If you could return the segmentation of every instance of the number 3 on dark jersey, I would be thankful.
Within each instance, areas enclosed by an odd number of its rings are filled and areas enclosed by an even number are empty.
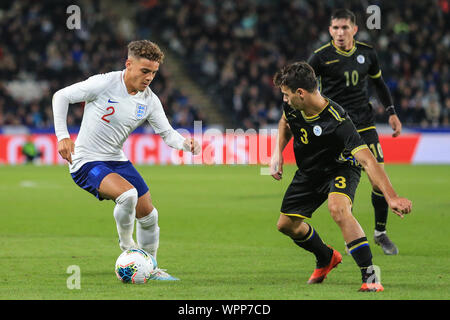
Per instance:
[[[309,140],[308,142],[308,138],[307,131],[303,128],[300,129],[300,130],[302,134],[302,136],[300,138],[302,143],[304,144],[308,144]]]
[[[336,183],[335,184],[336,187],[341,189],[346,188],[346,178],[342,176],[339,176],[335,178]]]

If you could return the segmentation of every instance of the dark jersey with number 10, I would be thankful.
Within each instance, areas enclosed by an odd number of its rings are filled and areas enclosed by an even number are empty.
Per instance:
[[[342,165],[350,165],[359,166],[353,156],[357,151],[368,147],[358,133],[353,123],[343,108],[327,98],[328,104],[319,114],[308,117],[301,111],[292,108],[286,103],[283,104],[284,116],[287,120],[294,139],[293,143],[296,162],[298,167],[303,174],[310,176],[314,175],[319,176],[327,175]]]
[[[314,70],[319,81],[319,89],[321,93],[340,104],[349,114],[357,129],[364,129],[374,125],[374,115],[369,101],[367,77],[376,78],[381,77],[381,72],[377,56],[375,50],[369,45],[355,40],[352,49],[348,51],[341,50],[334,45],[333,41],[331,41],[314,51],[308,62]]]

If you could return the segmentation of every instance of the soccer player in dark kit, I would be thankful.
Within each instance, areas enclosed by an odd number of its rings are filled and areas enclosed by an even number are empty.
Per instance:
[[[346,111],[336,103],[321,94],[318,90],[316,77],[313,69],[305,62],[296,62],[285,67],[274,75],[274,83],[282,90],[284,102],[283,106],[284,112],[279,122],[277,141],[271,161],[271,175],[277,180],[282,179],[283,167],[283,151],[293,135],[294,141],[294,151],[298,169],[286,192],[282,203],[280,216],[277,225],[279,231],[288,236],[300,247],[314,254],[316,258],[316,268],[307,283],[320,283],[327,277],[328,273],[342,261],[341,254],[324,243],[315,229],[303,220],[311,218],[313,213],[324,201],[328,199],[328,208],[333,219],[340,228],[348,249],[361,271],[362,279],[361,291],[384,291],[383,287],[375,275],[370,247],[363,230],[352,214],[352,204],[361,173],[362,166],[371,180],[384,196],[393,212],[401,217],[411,211],[412,203],[408,199],[399,197],[393,188],[384,170],[378,163],[357,131]]]
[[[383,80],[376,53],[372,46],[355,40],[354,37],[358,29],[355,16],[351,11],[344,9],[338,9],[331,15],[329,30],[332,40],[314,51],[308,61],[314,70],[319,80],[319,91],[342,106],[348,113],[359,133],[374,155],[381,167],[384,165],[384,157],[375,125],[373,112],[368,95],[368,79],[370,78],[380,101],[385,108],[389,118],[389,123],[394,131],[393,137],[400,135],[402,126],[393,106],[393,101],[388,88]],[[372,185],[371,201],[374,208],[375,220],[374,240],[376,244],[380,245],[384,253],[388,255],[398,255],[398,248],[389,238],[386,233],[386,226],[388,215],[388,205],[382,193],[371,181]]]

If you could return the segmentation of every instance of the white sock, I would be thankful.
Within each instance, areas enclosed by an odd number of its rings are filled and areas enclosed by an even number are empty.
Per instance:
[[[137,190],[134,188],[123,193],[115,199],[116,205],[114,211],[114,217],[116,221],[117,229],[120,241],[123,246],[130,246],[134,244],[133,238],[133,234],[135,215],[135,208],[137,204],[138,199],[138,195]]]
[[[139,247],[145,251],[149,253],[156,259],[157,250],[159,246],[159,239],[160,229],[158,225],[158,212],[156,208],[154,208],[153,211],[146,216],[141,218],[137,219],[136,230],[136,236]]]

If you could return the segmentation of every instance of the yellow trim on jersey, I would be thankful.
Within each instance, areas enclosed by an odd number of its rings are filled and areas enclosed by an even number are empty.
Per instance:
[[[338,194],[346,196],[349,200],[351,205],[352,205],[352,201],[349,195],[346,194],[341,192],[331,192],[328,194]]]
[[[325,62],[325,64],[328,64],[326,65],[334,63],[339,62],[339,59],[334,59],[336,60],[333,60]]]
[[[335,45],[333,40],[331,40],[332,45],[335,47],[337,53],[344,56],[348,57],[350,56],[356,51],[355,40],[353,41],[353,45],[350,51],[345,51],[340,49]]]
[[[380,69],[378,73],[374,75],[370,75],[370,73],[368,76],[373,79],[375,79],[381,77],[382,72],[381,71]]]
[[[368,47],[373,48],[373,46],[369,44],[359,41],[356,41],[356,43],[363,45]]]
[[[328,43],[324,45],[315,50],[314,53],[316,53],[331,45],[331,43]]]
[[[329,110],[329,111],[333,116],[334,118],[340,122],[342,122],[344,119],[340,117],[339,113],[330,105]]]
[[[358,133],[361,132],[373,129],[377,129],[376,128],[375,126],[369,126],[371,127],[367,127],[362,129],[358,129],[357,131]]]
[[[293,216],[302,218],[307,219],[308,219],[310,218],[299,214],[291,214],[280,212],[282,214],[288,216]]]
[[[304,119],[308,122],[314,121],[320,118],[318,114],[311,116],[307,116],[303,111],[302,109],[301,113]]]
[[[327,101],[327,103],[323,109],[317,114],[311,116],[307,116],[302,109],[301,113],[305,121],[310,122],[317,120],[320,118],[320,114],[325,110],[330,103],[328,99],[326,99]]]
[[[355,153],[356,153],[361,150],[365,149],[369,149],[368,148],[367,144],[363,144],[365,145],[361,145],[355,148],[351,151],[351,153],[354,157]]]

